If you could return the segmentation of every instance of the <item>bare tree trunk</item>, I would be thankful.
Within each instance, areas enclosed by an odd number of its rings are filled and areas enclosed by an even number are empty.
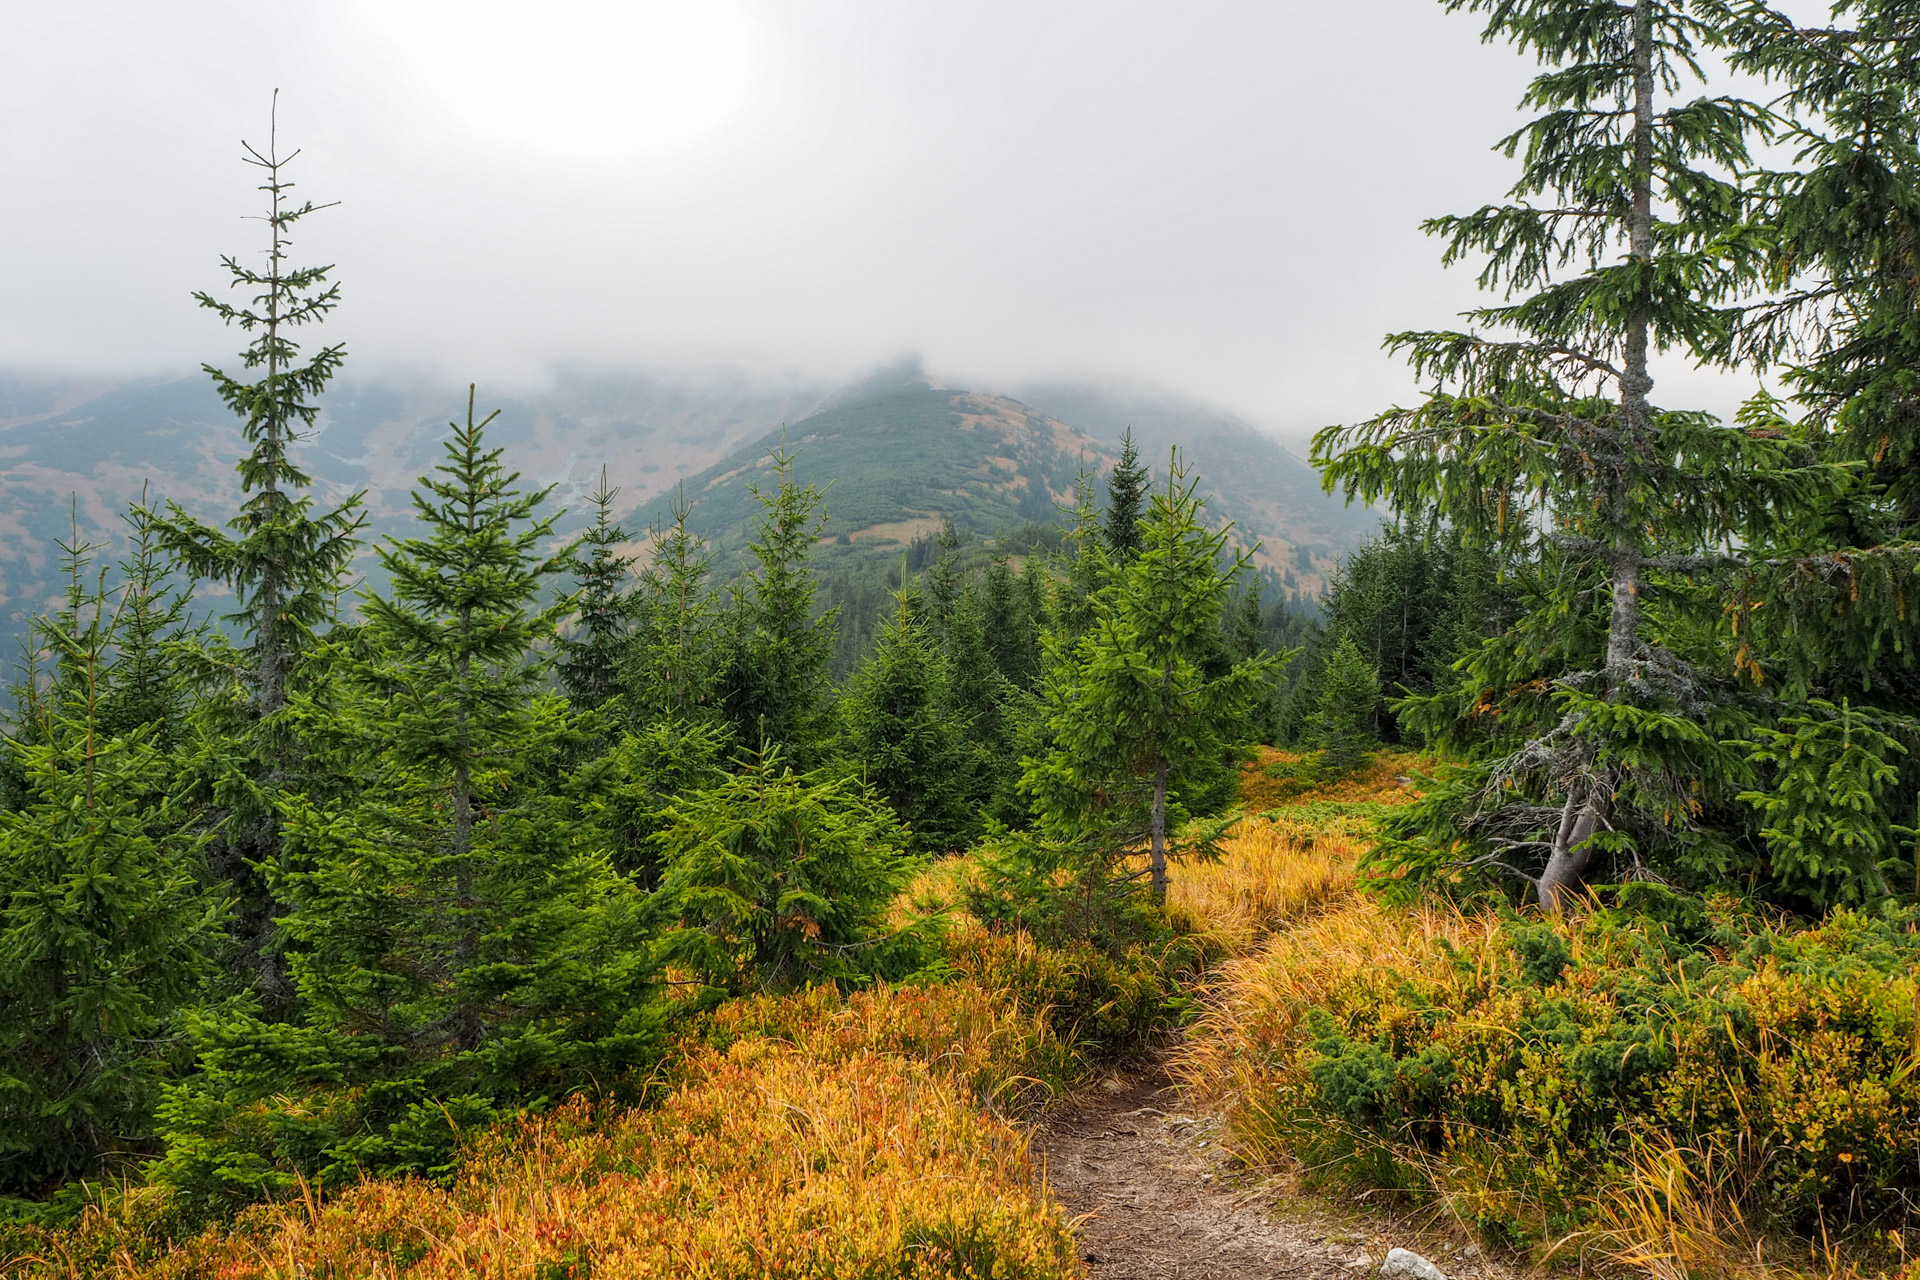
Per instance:
[[[1549,861],[1538,882],[1538,892],[1541,904],[1552,914],[1560,915],[1582,884],[1593,853],[1591,839],[1604,827],[1610,802],[1606,796],[1589,793],[1579,805],[1566,811]]]
[[[1150,841],[1149,848],[1152,892],[1156,902],[1164,903],[1168,892],[1169,880],[1167,867],[1166,814],[1166,798],[1168,787],[1168,767],[1163,759],[1155,775],[1150,824]]]
[[[1629,466],[1634,455],[1649,446],[1652,379],[1649,367],[1650,303],[1643,297],[1630,317],[1624,339],[1620,426],[1608,509],[1615,525],[1609,558],[1611,579],[1609,628],[1603,676],[1606,700],[1616,702],[1625,694],[1637,654],[1642,558],[1628,519]],[[1632,146],[1632,207],[1628,222],[1629,261],[1642,267],[1653,259],[1652,185],[1655,82],[1651,0],[1636,0],[1631,17],[1633,28],[1634,98]],[[1612,806],[1603,777],[1588,784],[1571,831],[1564,821],[1538,885],[1540,904],[1555,915],[1562,911],[1570,893],[1579,890],[1592,857],[1591,840],[1605,825]]]

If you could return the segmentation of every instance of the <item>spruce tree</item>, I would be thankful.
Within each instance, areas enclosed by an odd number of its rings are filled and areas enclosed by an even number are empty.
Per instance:
[[[1037,678],[1039,667],[1039,629],[1028,600],[1012,570],[1007,556],[1002,553],[996,555],[985,570],[982,586],[983,621],[986,641],[995,666],[1010,686],[1021,691],[1032,690]]]
[[[710,985],[734,994],[875,976],[899,979],[924,966],[923,924],[891,927],[887,915],[921,863],[904,850],[904,836],[894,815],[854,780],[821,772],[795,773],[771,747],[748,755],[738,770],[715,786],[680,797],[669,811],[670,824],[659,838],[666,867],[659,895],[672,904],[682,923],[664,941],[667,956],[704,977]]]
[[[1314,444],[1328,485],[1369,500],[1384,498],[1411,519],[1442,518],[1473,541],[1537,563],[1531,634],[1482,653],[1467,700],[1501,709],[1505,751],[1423,811],[1439,862],[1497,864],[1532,879],[1542,903],[1557,910],[1608,854],[1633,871],[1683,860],[1703,804],[1728,805],[1744,767],[1722,741],[1741,730],[1709,636],[1720,609],[1704,579],[1736,568],[1735,548],[1764,538],[1775,517],[1804,498],[1803,452],[1769,434],[1725,427],[1706,414],[1663,409],[1652,403],[1651,353],[1676,347],[1696,361],[1730,363],[1740,306],[1761,263],[1737,178],[1759,110],[1733,98],[1675,98],[1698,73],[1696,49],[1716,36],[1682,0],[1443,0],[1447,9],[1487,12],[1486,39],[1510,39],[1548,63],[1524,99],[1542,113],[1499,145],[1523,164],[1507,203],[1425,224],[1447,242],[1446,260],[1481,259],[1481,282],[1506,298],[1469,314],[1484,331],[1402,333],[1389,340],[1436,389],[1413,409],[1395,408],[1358,427],[1328,429]]]
[[[1359,764],[1376,741],[1375,719],[1380,697],[1380,684],[1373,666],[1349,637],[1342,637],[1329,657],[1322,677],[1313,733],[1325,763],[1336,770],[1348,770]]]
[[[688,527],[692,508],[681,488],[669,505],[669,523],[651,530],[652,552],[635,594],[636,627],[623,679],[628,704],[637,724],[667,717],[690,724],[714,722],[721,711],[717,695],[726,656],[717,592],[709,585],[711,554],[704,540]]]
[[[884,798],[908,828],[911,847],[924,852],[948,852],[965,848],[979,829],[979,757],[969,739],[973,718],[953,697],[951,668],[945,655],[914,612],[907,591],[898,592],[894,617],[882,630],[877,647],[857,672],[840,707],[847,751],[862,768],[866,781]]]
[[[1109,568],[1107,582],[1092,597],[1093,625],[1073,644],[1051,636],[1042,688],[1045,748],[1025,760],[1021,788],[1032,800],[1042,833],[1064,845],[1095,843],[1110,863],[1139,842],[1147,847],[1154,898],[1165,900],[1169,858],[1176,854],[1182,797],[1208,790],[1224,769],[1227,742],[1265,686],[1265,676],[1282,658],[1241,661],[1217,677],[1207,677],[1201,664],[1219,649],[1221,620],[1234,578],[1246,568],[1245,552],[1222,566],[1229,530],[1210,531],[1199,522],[1204,505],[1175,459],[1165,490],[1154,493],[1137,556]]]
[[[344,575],[357,551],[364,518],[360,493],[328,511],[315,508],[310,478],[295,462],[292,449],[319,414],[318,398],[342,366],[344,349],[330,344],[304,357],[294,334],[323,320],[339,303],[340,287],[329,279],[331,266],[294,266],[290,261],[291,233],[304,218],[329,206],[294,200],[286,167],[300,153],[277,150],[277,114],[264,152],[244,143],[243,162],[259,170],[268,205],[260,220],[268,232],[264,271],[223,257],[230,285],[245,295],[238,304],[196,292],[197,303],[252,337],[241,355],[242,376],[203,365],[224,403],[240,418],[247,451],[237,465],[244,501],[224,530],[198,520],[173,503],[150,523],[159,544],[195,577],[230,586],[239,607],[227,617],[243,638],[239,653],[207,655],[210,671],[238,671],[238,689],[207,704],[199,799],[221,824],[213,854],[218,872],[235,888],[239,962],[257,991],[282,1003],[288,993],[273,937],[277,909],[266,880],[280,853],[274,795],[296,772],[299,752],[282,711],[317,629],[332,620]]]
[[[1116,562],[1123,565],[1140,551],[1142,543],[1140,524],[1151,482],[1150,470],[1140,462],[1129,426],[1123,434],[1120,457],[1107,478],[1107,503],[1102,530],[1106,549]]]
[[[292,866],[276,882],[293,906],[285,921],[304,1018],[299,1026],[274,1026],[243,1014],[207,1020],[196,1033],[205,1071],[169,1103],[169,1179],[202,1195],[258,1194],[316,1174],[331,1182],[362,1170],[426,1170],[444,1163],[461,1127],[486,1120],[505,1102],[553,1095],[595,1079],[609,1084],[652,1052],[648,926],[638,891],[609,865],[606,834],[567,781],[581,730],[564,697],[545,691],[548,644],[572,598],[542,602],[568,557],[547,552],[554,517],[538,514],[547,491],[524,491],[485,439],[470,398],[465,424],[454,424],[444,461],[413,495],[419,533],[378,548],[391,593],[364,596],[365,626],[336,659],[346,704],[337,710],[297,697],[296,710],[347,718],[333,766],[354,779],[350,794],[324,807],[302,796],[285,801]],[[313,1097],[267,1133],[246,1120],[263,1097],[290,1092]]]
[[[626,531],[611,518],[610,509],[620,490],[608,486],[604,467],[598,488],[588,497],[595,509],[594,521],[582,538],[576,557],[576,596],[580,606],[570,633],[559,639],[557,670],[561,686],[577,710],[601,709],[619,693],[629,638],[633,607],[627,588],[630,561],[617,550],[627,539]]]
[[[948,630],[961,588],[958,553],[961,541],[951,517],[946,517],[934,542],[935,558],[922,579],[924,592],[927,598],[927,620],[937,635],[944,636]]]
[[[1102,585],[1115,558],[1108,551],[1095,503],[1094,479],[1084,467],[1076,479],[1072,522],[1060,552],[1064,561],[1059,570],[1052,611],[1056,637],[1068,643],[1075,641],[1092,625],[1094,614],[1093,598]]]
[[[736,739],[745,746],[777,746],[796,767],[810,767],[823,760],[828,735],[831,686],[827,674],[833,654],[838,611],[830,608],[816,617],[812,549],[825,521],[816,514],[822,497],[812,484],[802,487],[793,482],[793,454],[778,447],[769,455],[778,484],[771,494],[752,486],[762,506],[749,547],[757,566],[737,587],[729,620],[732,630],[723,697],[726,713]]]
[[[94,1177],[151,1150],[154,1106],[165,1078],[184,1067],[182,1010],[201,996],[219,923],[219,902],[202,887],[201,844],[168,798],[172,767],[157,741],[166,728],[163,710],[144,720],[165,680],[151,668],[148,648],[171,609],[139,596],[152,581],[128,583],[116,602],[84,581],[90,545],[66,543],[71,583],[67,610],[34,623],[35,635],[54,657],[55,679],[28,707],[33,721],[4,744],[19,768],[21,796],[0,818],[0,1194],[25,1194],[67,1177]],[[144,638],[129,636],[128,618],[138,618]]]
[[[124,516],[129,528],[129,552],[119,566],[119,605],[114,637],[113,678],[100,706],[100,725],[113,736],[151,725],[153,745],[164,753],[178,740],[189,703],[179,656],[180,646],[189,639],[187,595],[171,581],[152,518],[143,500]]]

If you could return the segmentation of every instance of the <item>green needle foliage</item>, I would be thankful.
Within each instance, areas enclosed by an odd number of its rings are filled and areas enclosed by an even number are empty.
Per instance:
[[[815,615],[815,583],[809,559],[824,522],[816,514],[823,496],[810,484],[801,488],[793,481],[793,454],[778,448],[770,455],[778,485],[772,494],[752,488],[762,507],[750,549],[757,566],[735,589],[730,618],[729,657],[721,692],[729,722],[739,743],[777,747],[799,766],[811,766],[825,759],[831,703],[827,673],[833,653],[836,609]]]
[[[154,1103],[161,1084],[184,1067],[182,1011],[199,999],[211,974],[210,956],[219,926],[219,900],[202,889],[201,839],[188,833],[183,814],[168,803],[169,761],[157,744],[163,722],[113,723],[140,702],[154,676],[127,622],[136,617],[150,642],[157,614],[137,581],[114,600],[83,582],[88,545],[66,546],[73,583],[67,610],[37,623],[38,638],[52,654],[57,677],[27,708],[33,723],[6,743],[22,776],[20,799],[0,815],[0,1196],[29,1192],[71,1177],[96,1177],[152,1149]]]
[[[751,755],[721,784],[683,797],[669,811],[670,824],[659,838],[666,870],[660,893],[673,904],[683,924],[666,938],[666,953],[727,993],[793,988],[810,982],[903,977],[924,965],[924,923],[892,929],[886,915],[921,863],[904,849],[906,836],[894,815],[853,780],[792,771],[774,748]]]
[[[1165,489],[1154,493],[1137,555],[1108,569],[1106,583],[1090,598],[1094,622],[1077,641],[1049,638],[1042,687],[1045,747],[1025,760],[1021,790],[1031,798],[1041,833],[1063,846],[1092,846],[1110,866],[1138,845],[1146,845],[1154,899],[1165,899],[1168,861],[1183,851],[1181,799],[1216,789],[1232,741],[1266,687],[1266,676],[1284,657],[1247,659],[1212,677],[1202,667],[1221,649],[1221,619],[1235,579],[1248,563],[1244,551],[1225,560],[1228,530],[1210,531],[1199,522],[1204,504],[1176,460]]]
[[[728,657],[718,594],[710,583],[711,554],[703,539],[689,530],[687,521],[693,507],[679,490],[669,508],[669,524],[652,530],[652,554],[632,603],[636,617],[624,680],[629,711],[641,724],[664,716],[691,724],[715,722],[720,718],[719,688]]]
[[[914,612],[908,592],[899,592],[895,616],[882,630],[875,653],[859,668],[840,706],[847,750],[868,781],[907,826],[911,847],[924,852],[962,851],[979,832],[980,758],[970,741],[972,718],[954,699],[950,661]]]
[[[1741,304],[1763,267],[1764,234],[1750,223],[1738,179],[1763,112],[1734,98],[1678,96],[1701,73],[1696,52],[1718,36],[1687,0],[1446,0],[1446,8],[1488,13],[1486,39],[1512,40],[1546,63],[1523,102],[1540,114],[1499,145],[1523,165],[1506,203],[1425,224],[1447,242],[1446,261],[1481,260],[1481,283],[1504,297],[1469,314],[1489,331],[1402,332],[1389,340],[1435,388],[1422,404],[1321,434],[1314,446],[1329,487],[1455,527],[1466,540],[1533,567],[1519,594],[1529,605],[1528,636],[1490,644],[1474,661],[1465,703],[1500,717],[1500,753],[1421,809],[1418,847],[1445,852],[1404,869],[1443,875],[1460,866],[1499,866],[1532,880],[1542,903],[1556,910],[1609,860],[1631,874],[1676,869],[1706,806],[1728,806],[1745,767],[1722,743],[1738,713],[1718,666],[1716,593],[1745,563],[1737,548],[1765,544],[1781,518],[1831,481],[1795,441],[1652,403],[1651,353],[1676,348],[1699,362],[1733,363]]]
[[[274,935],[278,907],[266,883],[280,856],[273,792],[293,780],[300,752],[282,713],[316,632],[331,620],[365,520],[359,493],[329,511],[317,511],[309,493],[311,478],[295,463],[291,449],[319,414],[318,398],[343,364],[344,349],[334,344],[303,357],[295,331],[322,322],[340,301],[328,267],[289,264],[290,235],[301,219],[328,206],[294,201],[286,167],[299,153],[278,153],[277,120],[264,153],[245,143],[245,163],[261,171],[268,207],[260,219],[269,232],[264,272],[225,256],[231,286],[250,295],[239,305],[199,292],[199,304],[252,337],[241,356],[245,377],[204,365],[225,404],[240,418],[248,451],[237,465],[245,500],[223,531],[174,506],[147,521],[160,546],[195,577],[230,586],[239,606],[227,619],[239,627],[243,642],[237,654],[218,649],[202,657],[215,680],[237,672],[238,685],[205,705],[196,799],[220,823],[213,861],[239,898],[235,919],[239,964],[262,997],[283,1006],[289,994]]]
[[[610,508],[620,490],[609,487],[603,467],[600,484],[589,497],[595,508],[595,520],[584,536],[576,573],[576,596],[580,605],[571,633],[559,640],[557,670],[561,685],[575,708],[584,711],[602,708],[618,694],[629,639],[633,606],[627,587],[630,561],[617,550],[627,539],[626,531],[611,519]]]
[[[1826,907],[1886,897],[1892,892],[1885,872],[1897,865],[1894,838],[1916,833],[1894,822],[1889,807],[1908,748],[1881,727],[1884,718],[1843,701],[1838,706],[1818,699],[1809,702],[1806,714],[1785,717],[1780,728],[1761,728],[1751,759],[1769,768],[1771,787],[1743,793],[1740,798],[1756,807],[1766,824],[1760,833],[1768,845],[1780,890]]]
[[[1106,510],[1101,532],[1108,552],[1117,563],[1123,564],[1139,553],[1142,543],[1140,525],[1151,485],[1151,471],[1141,463],[1129,428],[1123,433],[1121,455],[1108,477]]]
[[[1756,422],[1802,440],[1839,469],[1846,480],[1775,537],[1757,560],[1745,594],[1752,663],[1802,693],[1840,690],[1913,712],[1909,673],[1920,652],[1920,616],[1911,606],[1912,584],[1920,563],[1920,236],[1920,87],[1911,52],[1920,35],[1920,9],[1907,2],[1844,0],[1831,6],[1829,25],[1802,25],[1765,3],[1730,3],[1727,37],[1734,66],[1765,77],[1782,89],[1774,110],[1785,119],[1782,141],[1795,155],[1793,168],[1755,175],[1760,218],[1771,231],[1767,270],[1776,294],[1752,312],[1740,336],[1754,360],[1782,359],[1803,421],[1787,420],[1788,405],[1761,398],[1750,408]]]
[[[1374,719],[1380,700],[1380,689],[1377,674],[1350,637],[1342,637],[1326,663],[1314,728],[1323,761],[1333,769],[1348,770],[1359,765],[1378,742]]]
[[[606,838],[568,783],[567,767],[582,734],[564,698],[542,690],[548,664],[541,649],[573,602],[537,603],[568,557],[545,554],[553,519],[536,514],[547,493],[522,491],[486,443],[470,403],[466,424],[455,424],[444,462],[413,496],[422,534],[380,548],[392,595],[367,595],[363,632],[333,657],[348,697],[337,768],[354,778],[350,797],[325,808],[300,795],[285,801],[285,832],[294,868],[281,876],[303,1023],[277,1027],[246,1014],[206,1020],[195,1029],[206,1071],[170,1102],[170,1177],[200,1195],[257,1194],[303,1175],[336,1179],[355,1169],[432,1170],[449,1157],[461,1127],[492,1115],[496,1106],[617,1079],[655,1051],[649,921],[638,890],[609,864]],[[253,1123],[263,1100],[291,1080],[318,1095],[298,1118],[264,1131]],[[308,701],[298,709],[318,717],[342,713]]]

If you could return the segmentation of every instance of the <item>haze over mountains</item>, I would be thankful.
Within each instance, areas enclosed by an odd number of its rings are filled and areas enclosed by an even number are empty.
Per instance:
[[[564,372],[538,393],[496,397],[479,388],[479,412],[501,411],[488,434],[530,482],[556,485],[555,502],[570,509],[562,529],[580,528],[602,467],[620,493],[614,511],[636,532],[664,514],[665,498],[684,480],[694,525],[726,557],[743,546],[753,504],[749,485],[765,471],[767,450],[785,439],[800,477],[826,489],[827,535],[879,553],[951,520],[984,538],[1030,521],[1057,521],[1083,465],[1102,475],[1117,455],[1120,434],[1131,424],[1142,455],[1163,477],[1169,448],[1177,442],[1220,518],[1234,520],[1241,542],[1261,544],[1258,561],[1292,590],[1316,594],[1340,555],[1377,526],[1377,515],[1322,494],[1313,469],[1255,428],[1225,413],[1167,394],[1062,383],[1002,389],[942,386],[909,362],[891,366],[851,386],[722,375]],[[224,519],[237,497],[238,425],[203,377],[112,382],[0,374],[0,617],[10,633],[60,591],[60,540],[118,541],[125,507],[146,488],[152,501],[173,500],[203,518]],[[438,459],[447,420],[465,413],[465,389],[388,378],[337,383],[300,455],[325,502],[365,489],[375,534],[397,530],[410,515],[409,490]]]

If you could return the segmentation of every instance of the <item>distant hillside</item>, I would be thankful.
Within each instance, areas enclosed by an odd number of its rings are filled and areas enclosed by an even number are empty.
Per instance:
[[[1244,543],[1261,542],[1261,561],[1293,590],[1316,593],[1339,556],[1371,531],[1376,518],[1321,494],[1311,469],[1245,423],[1207,407],[1166,397],[1059,385],[1019,389],[1014,397],[936,386],[910,365],[883,370],[853,385],[773,384],[744,377],[563,374],[547,390],[513,397],[478,392],[481,411],[502,410],[490,436],[530,482],[556,485],[556,502],[571,508],[562,529],[578,529],[602,465],[621,492],[617,513],[637,532],[662,513],[664,495],[684,479],[697,526],[726,554],[742,548],[754,506],[748,485],[767,475],[766,451],[785,437],[800,477],[823,487],[836,559],[891,552],[948,518],[985,538],[1030,521],[1054,522],[1083,463],[1104,475],[1130,423],[1146,460],[1161,472],[1168,445],[1181,443],[1221,519],[1234,519]],[[238,425],[217,401],[206,379],[94,381],[0,375],[0,633],[10,633],[59,594],[57,541],[69,537],[76,511],[82,538],[118,544],[121,514],[146,484],[154,501],[172,499],[203,518],[223,519],[237,500]],[[397,530],[409,514],[408,490],[437,460],[446,421],[465,413],[465,389],[394,380],[343,381],[328,395],[316,432],[298,451],[327,501],[366,489],[376,531]]]
[[[0,375],[0,595],[0,634],[12,629],[59,594],[57,541],[69,537],[76,505],[81,537],[118,545],[123,510],[147,487],[154,502],[172,500],[205,519],[223,520],[238,500],[239,426],[203,377],[101,384]],[[479,389],[479,412],[502,410],[488,436],[530,483],[556,485],[555,503],[570,508],[568,527],[577,527],[603,464],[629,510],[783,420],[804,418],[827,401],[829,387],[769,385],[742,379],[669,380],[635,375],[564,378],[547,392],[513,398]],[[296,456],[315,478],[323,502],[365,490],[376,531],[397,530],[410,514],[409,489],[439,461],[446,423],[465,414],[465,389],[423,384],[343,380],[323,398],[324,413]]]
[[[870,549],[899,545],[938,530],[949,517],[959,528],[987,538],[1026,522],[1055,523],[1071,499],[1080,465],[1102,470],[1111,463],[1113,448],[1011,400],[920,383],[840,405],[772,432],[687,480],[683,491],[692,505],[690,524],[724,554],[742,549],[759,506],[752,489],[771,487],[772,451],[784,447],[793,457],[796,480],[824,491],[828,536]],[[656,499],[637,524],[665,518],[666,498]]]
[[[1259,548],[1255,560],[1293,591],[1316,595],[1341,556],[1378,527],[1378,515],[1326,496],[1313,469],[1244,422],[1203,406],[1067,386],[1022,389],[1018,399],[936,386],[916,375],[905,386],[864,387],[860,396],[763,436],[684,482],[692,527],[712,541],[726,563],[743,548],[756,506],[751,486],[769,484],[771,451],[783,446],[793,455],[796,479],[824,490],[829,536],[871,551],[902,546],[951,518],[960,529],[988,538],[1028,522],[1055,523],[1073,500],[1073,485],[1083,465],[1102,480],[1117,458],[1122,434],[1130,426],[1143,459],[1164,480],[1170,449],[1177,444],[1218,522],[1233,521],[1238,543]],[[635,529],[667,518],[664,495],[633,519]]]
[[[1161,393],[1105,390],[1070,384],[1044,384],[1017,389],[1016,398],[1065,424],[1103,440],[1117,441],[1130,426],[1141,455],[1163,477],[1171,446],[1178,445],[1216,515],[1233,521],[1248,541],[1262,541],[1261,564],[1277,573],[1293,573],[1303,590],[1318,591],[1327,573],[1346,552],[1379,527],[1380,515],[1364,507],[1350,507],[1323,492],[1318,472],[1273,439],[1242,420],[1214,408]]]

